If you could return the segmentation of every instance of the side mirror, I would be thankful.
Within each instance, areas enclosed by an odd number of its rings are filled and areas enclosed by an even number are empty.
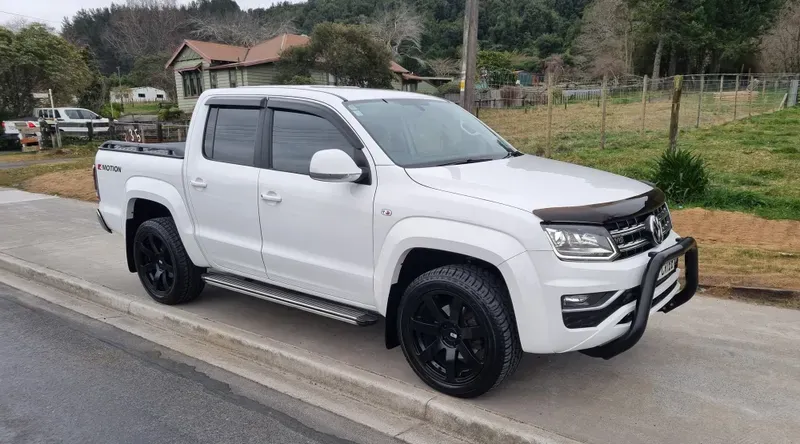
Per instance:
[[[325,182],[354,182],[360,179],[363,173],[350,156],[343,151],[336,149],[317,151],[312,157],[310,162],[309,175],[313,179]]]

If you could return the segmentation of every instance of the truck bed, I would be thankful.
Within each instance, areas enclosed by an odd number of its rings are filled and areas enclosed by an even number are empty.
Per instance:
[[[143,143],[119,141],[106,141],[98,148],[101,150],[106,150],[151,155],[183,159],[185,151],[185,142],[153,143]]]

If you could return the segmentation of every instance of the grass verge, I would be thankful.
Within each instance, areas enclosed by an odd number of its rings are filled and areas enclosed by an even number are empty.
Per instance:
[[[682,130],[679,135],[679,147],[701,154],[707,163],[711,178],[710,188],[706,196],[685,206],[723,209],[752,213],[765,218],[800,220],[800,162],[800,106],[790,109],[706,128]],[[599,130],[590,124],[583,128],[578,119],[568,130],[554,131],[553,158],[592,167],[639,179],[649,179],[655,159],[668,147],[666,130],[649,130],[642,134],[635,130],[609,128],[605,150],[599,150]],[[481,110],[481,117],[519,149],[532,153],[541,153],[546,136],[541,135],[540,121],[519,110]]]
[[[36,160],[68,158],[77,158],[94,156],[100,142],[85,142],[87,143],[74,144],[66,146],[60,149],[47,149],[39,151],[25,152],[14,151],[12,152],[0,152],[0,164],[4,163],[21,162]]]
[[[49,194],[56,194],[55,190],[64,185],[64,183],[71,180],[81,184],[80,186],[85,187],[87,182],[93,191],[93,185],[91,169],[94,161],[93,157],[83,157],[77,158],[74,162],[53,164],[42,164],[4,170],[0,170],[0,187],[10,187],[26,189],[25,184],[30,180],[44,175],[48,175],[46,181],[47,187],[42,187],[38,192]],[[72,171],[81,172],[71,176],[65,176],[61,173]]]

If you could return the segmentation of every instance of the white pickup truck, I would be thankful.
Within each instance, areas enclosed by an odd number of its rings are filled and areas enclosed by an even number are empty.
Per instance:
[[[514,371],[523,352],[543,354],[576,351],[608,359],[632,347],[643,336],[650,314],[674,310],[695,295],[698,279],[696,241],[674,234],[664,194],[647,183],[575,165],[522,154],[476,118],[450,102],[414,93],[350,88],[288,86],[217,89],[204,92],[197,102],[185,144],[104,143],[96,155],[95,174],[101,227],[124,235],[129,271],[137,273],[146,291],[159,303],[176,304],[194,300],[206,283],[364,327],[384,320],[386,347],[400,346],[415,374],[436,390],[459,397],[476,397],[500,383]],[[679,258],[684,265],[685,283],[679,283]]]

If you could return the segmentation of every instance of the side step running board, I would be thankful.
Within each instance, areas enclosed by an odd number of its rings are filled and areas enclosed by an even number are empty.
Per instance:
[[[365,326],[375,324],[379,319],[379,315],[368,311],[325,300],[298,292],[255,281],[242,279],[231,275],[215,273],[203,274],[203,279],[207,284],[237,292],[323,316],[358,326]]]

